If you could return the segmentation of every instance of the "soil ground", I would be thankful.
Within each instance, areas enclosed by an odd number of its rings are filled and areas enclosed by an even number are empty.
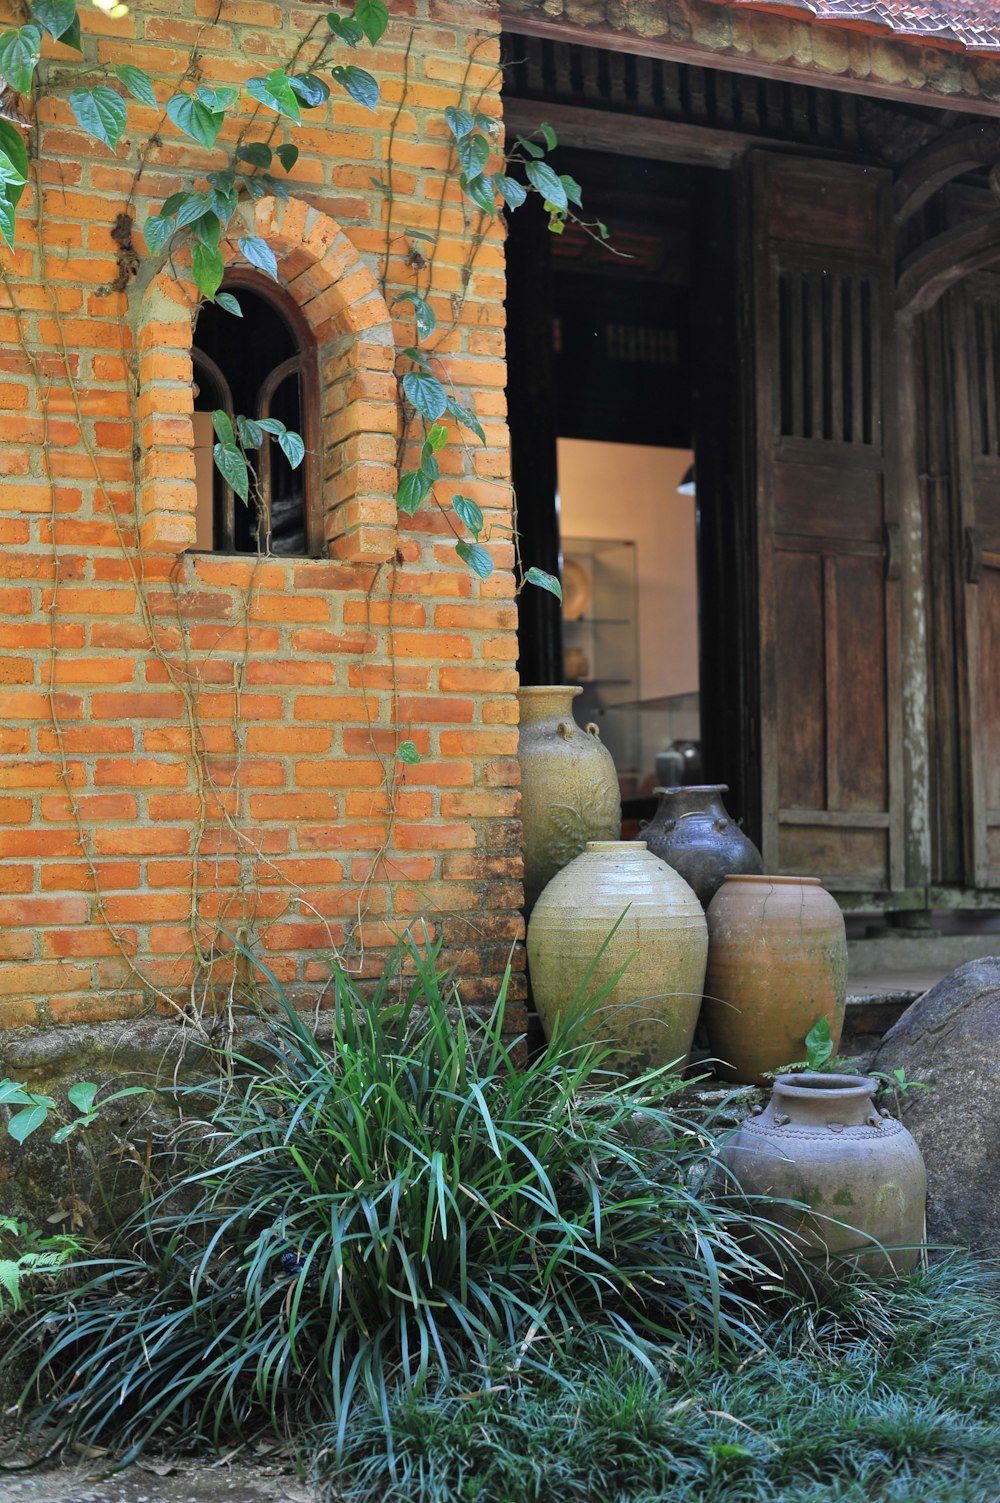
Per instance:
[[[277,1468],[243,1462],[221,1463],[208,1459],[176,1462],[140,1461],[120,1474],[106,1477],[93,1465],[18,1472],[0,1469],[0,1503],[315,1503],[316,1495],[313,1490]]]

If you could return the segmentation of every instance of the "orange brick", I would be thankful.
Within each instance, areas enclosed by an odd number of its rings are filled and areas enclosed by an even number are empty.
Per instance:
[[[107,795],[94,795],[77,797],[75,801],[77,810],[84,822],[121,820],[130,822],[136,819],[138,814],[138,803],[134,795],[123,793]],[[51,796],[40,799],[42,819],[53,822],[66,822],[74,818],[73,806],[66,796]]]
[[[475,832],[467,825],[453,823],[449,824],[426,821],[416,825],[397,822],[394,831],[394,841],[401,850],[428,849],[438,851],[473,848],[476,843]]]
[[[296,830],[296,839],[299,850],[342,851],[379,849],[384,839],[384,829],[375,823],[355,824],[308,826]]]
[[[373,634],[355,632],[349,633],[338,633],[319,629],[307,628],[293,634],[291,646],[294,652],[339,653],[347,653],[354,656],[373,651],[376,646],[376,640]]]
[[[380,714],[380,703],[378,699],[353,694],[335,696],[323,695],[297,696],[293,704],[293,714],[296,721],[322,721],[337,724],[343,723],[377,721]]]
[[[69,888],[93,891],[93,882],[89,868],[80,861],[72,864],[49,862],[41,867],[40,877],[42,889],[46,891],[62,891]],[[137,861],[99,861],[93,864],[103,897],[116,890],[137,889],[140,884],[140,868]]]
[[[381,762],[370,760],[342,759],[335,761],[297,761],[294,767],[294,781],[301,788],[355,788],[376,786],[383,782],[385,774]]]
[[[437,723],[452,724],[471,724],[474,714],[473,700],[439,696],[422,696],[400,695],[397,704],[397,720],[402,724],[416,723],[421,724]]]
[[[104,910],[108,921],[114,924],[149,924],[188,917],[191,903],[190,893],[144,893],[140,896],[110,894],[104,901]],[[190,876],[190,866],[186,870]]]
[[[295,724],[288,726],[249,726],[246,733],[246,749],[248,753],[271,753],[297,755],[328,752],[334,739],[332,730]]]
[[[271,685],[288,684],[319,686],[332,685],[335,680],[335,668],[332,663],[314,659],[300,659],[290,661],[272,660],[248,663],[246,678],[247,683]]]
[[[135,931],[120,931],[113,933],[101,924],[95,924],[85,929],[67,930],[55,930],[42,936],[42,951],[46,957],[87,959],[117,954],[121,949],[133,954],[137,945]]]
[[[107,786],[120,786],[124,788],[143,787],[183,787],[188,783],[190,775],[188,766],[181,762],[163,762],[146,759],[134,759],[128,760],[110,759],[97,765],[94,775],[95,784]]]
[[[468,659],[474,655],[469,637],[452,634],[438,633],[396,632],[393,643],[396,653],[403,657],[427,658],[436,661],[452,659]]]
[[[95,658],[89,659],[70,656],[59,658],[55,664],[57,684],[88,684],[126,683],[131,682],[135,673],[135,660],[119,658]],[[95,714],[101,715],[101,711],[95,710]]]
[[[24,825],[30,823],[32,818],[32,802],[31,797],[0,796],[0,824],[7,825]]]
[[[128,727],[99,726],[95,727],[77,726],[62,726],[61,743],[67,753],[83,755],[92,754],[103,755],[116,754],[131,751],[134,745],[134,732]],[[55,752],[59,749],[60,741],[52,730],[40,729],[38,735],[38,751],[43,752]]]
[[[141,994],[134,993],[130,994],[117,990],[104,1000],[91,993],[53,998],[49,1004],[49,1010],[55,1023],[69,1025],[83,1023],[97,1023],[123,1020],[142,1015],[150,1010]]]
[[[513,755],[517,753],[518,738],[516,730],[495,730],[485,731],[441,731],[440,748],[443,756],[484,756]]]
[[[194,833],[189,827],[176,828],[165,826],[157,826],[146,829],[100,829],[93,832],[93,848],[100,855],[150,855],[183,854],[190,850]]]
[[[9,1030],[25,1027],[36,1027],[40,1021],[37,1006],[31,1001],[12,1001],[7,999],[0,1001],[0,1029]]]
[[[24,997],[34,997],[45,998],[48,994],[70,991],[77,991],[87,986],[90,980],[89,970],[83,967],[55,961],[49,961],[44,963],[18,965],[10,969],[0,967],[0,995],[13,998]]]
[[[296,794],[255,794],[250,796],[249,804],[251,816],[256,819],[271,820],[336,819],[338,812],[338,802],[334,795],[320,793]]]

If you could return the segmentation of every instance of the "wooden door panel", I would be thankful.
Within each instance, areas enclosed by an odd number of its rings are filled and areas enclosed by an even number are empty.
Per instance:
[[[776,467],[773,496],[775,532],[821,538],[840,538],[851,541],[869,541],[881,546],[883,539],[882,477],[878,471],[863,468],[849,469],[846,465],[797,463],[791,460]]]
[[[996,872],[1000,872],[1000,807],[990,811],[990,824],[988,828],[986,849],[987,859],[987,869]],[[994,886],[999,884],[993,882]]]
[[[756,390],[755,419],[761,662],[762,832],[766,869],[818,875],[835,888],[884,891],[902,885],[899,606],[894,543],[898,508],[895,443],[883,394],[893,391],[892,237],[889,175],[883,171],[756,153],[750,168],[753,206],[752,287]]]
[[[833,174],[819,175],[816,170],[817,164],[810,163],[799,172],[791,159],[782,160],[781,174],[783,191],[770,199],[766,226],[771,237],[809,245],[825,245],[838,248],[868,249],[878,231],[881,208],[879,200],[879,175],[859,172],[851,176]]]
[[[813,826],[782,823],[779,835],[778,856],[781,872],[808,873],[819,868],[830,885],[845,891],[871,891],[879,886],[890,861],[888,828],[850,828],[817,825]]]
[[[1000,568],[984,568],[978,587],[978,614],[980,637],[980,748],[983,765],[983,797],[987,822],[1000,810]]]
[[[888,807],[888,775],[886,657],[880,646],[886,639],[884,567],[882,558],[862,556],[827,558],[828,594],[835,616],[827,625],[832,661],[828,668],[829,741],[836,750],[836,759],[831,758],[828,792],[828,807],[848,811],[885,811]]]
[[[992,551],[1000,547],[1000,467],[975,464],[973,471],[975,526],[980,544]]]
[[[782,807],[821,808],[825,797],[825,751],[823,559],[816,553],[778,552],[775,562],[777,608],[775,630],[782,649],[778,656],[777,715],[779,726],[779,797]]]
[[[981,888],[1000,888],[1000,275],[987,273],[967,280],[953,295],[949,305],[956,376],[957,459],[959,506],[964,544],[962,602],[963,613],[960,712],[961,717],[962,787],[968,881]]]

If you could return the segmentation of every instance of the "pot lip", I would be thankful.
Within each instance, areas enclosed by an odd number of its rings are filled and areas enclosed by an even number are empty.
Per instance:
[[[588,854],[615,851],[619,853],[627,853],[642,854],[648,851],[647,841],[642,840],[594,840],[586,842],[584,854]]]
[[[859,1100],[872,1096],[878,1088],[877,1080],[869,1076],[857,1074],[842,1074],[822,1072],[803,1072],[794,1074],[781,1074],[775,1077],[774,1089],[784,1095],[802,1099],[821,1100],[834,1098],[852,1100]]]
[[[579,685],[552,684],[550,685],[533,685],[519,686],[516,692],[519,697],[528,696],[532,697],[544,695],[550,695],[554,692],[568,695],[574,699],[583,693],[583,687]]]
[[[725,879],[725,883],[735,882],[765,884],[773,885],[822,886],[821,879],[814,877],[781,875],[729,873]]]
[[[729,785],[719,784],[715,785],[684,785],[656,786],[652,791],[654,795],[677,794],[701,794],[724,793],[729,791]]]

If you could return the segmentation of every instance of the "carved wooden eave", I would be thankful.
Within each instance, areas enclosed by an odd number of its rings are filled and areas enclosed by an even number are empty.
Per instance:
[[[818,20],[811,14],[781,14],[730,0],[500,0],[506,30],[649,56],[878,97],[939,106],[948,110],[1000,115],[1000,57],[978,55],[956,46],[932,45],[874,29],[864,31],[838,21]]]

